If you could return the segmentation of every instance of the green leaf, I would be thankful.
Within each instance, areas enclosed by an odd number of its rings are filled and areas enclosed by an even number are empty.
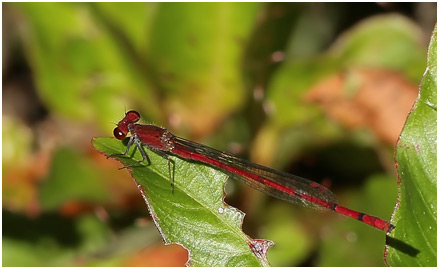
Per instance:
[[[425,65],[424,46],[422,46],[420,28],[410,20],[403,16],[395,14],[391,14],[372,17],[363,21],[344,33],[329,51],[330,55],[338,60],[341,68],[351,68],[355,66],[370,67],[378,67],[393,70],[397,70],[413,81],[418,81],[422,74],[422,71]]]
[[[397,145],[396,157],[400,186],[400,195],[396,210],[393,217],[393,223],[397,226],[388,241],[388,251],[387,262],[393,266],[437,266],[437,132],[437,31],[435,27],[429,48],[427,68],[421,85],[420,94],[407,120]]]
[[[245,87],[241,67],[245,52],[245,45],[249,40],[261,3],[161,3],[157,8],[151,28],[151,37],[147,52],[150,65],[151,73],[166,99],[166,110],[178,115],[182,121],[191,123],[193,132],[204,130],[214,125],[217,120],[223,118],[242,104],[245,97]],[[197,115],[195,122],[193,115]]]
[[[41,183],[40,194],[40,199],[41,207],[45,210],[55,210],[68,201],[75,200],[92,203],[107,201],[109,195],[102,181],[97,180],[99,177],[98,171],[94,170],[92,165],[88,159],[84,159],[80,152],[67,148],[60,148],[54,154],[48,177]]]
[[[259,266],[268,265],[265,254],[272,242],[263,240],[253,240],[243,233],[241,227],[244,215],[241,211],[224,203],[224,185],[227,179],[226,175],[208,166],[189,162],[170,156],[173,169],[174,191],[171,190],[170,178],[167,160],[146,148],[151,164],[144,163],[128,168],[134,179],[147,204],[149,211],[163,239],[166,244],[176,243],[185,247],[189,252],[189,259],[188,264],[194,266]],[[95,138],[93,142],[94,147],[99,151],[107,155],[123,153],[127,147],[122,142],[112,138]],[[116,157],[125,165],[143,159],[136,149],[133,155]],[[252,250],[256,250],[256,255]]]
[[[98,123],[104,130],[124,107],[140,107],[151,121],[160,122],[172,115],[179,115],[182,125],[187,125],[192,132],[204,132],[242,105],[246,94],[241,65],[246,52],[247,44],[263,4],[258,3],[36,3],[18,3],[10,5],[16,7],[24,19],[23,27],[26,39],[25,48],[30,65],[35,73],[36,91],[49,110],[70,118]]]
[[[36,89],[42,101],[49,110],[69,118],[87,120],[100,124],[104,128],[108,128],[108,122],[115,118],[118,111],[115,107],[123,107],[130,104],[130,100],[147,100],[154,105],[156,102],[144,73],[136,63],[143,60],[140,55],[135,54],[137,48],[146,46],[146,38],[133,40],[134,35],[139,36],[143,29],[137,29],[141,25],[146,25],[149,20],[149,13],[140,12],[149,8],[149,4],[140,3],[126,3],[123,9],[117,6],[108,4],[76,3],[16,3],[12,5],[17,8],[25,20],[23,25],[27,56],[35,76]],[[130,14],[130,21],[138,21],[137,25],[131,25],[129,33],[120,29],[127,29],[128,25],[115,23],[108,25],[109,18],[114,18],[112,11],[116,8],[126,14]],[[155,106],[151,105],[145,108],[151,116],[158,115]],[[130,49],[134,50],[134,57],[129,58]]]

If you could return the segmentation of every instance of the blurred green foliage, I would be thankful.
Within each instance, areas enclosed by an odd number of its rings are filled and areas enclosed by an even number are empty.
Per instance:
[[[3,8],[4,41],[3,116],[3,266],[110,266],[183,265],[187,258],[186,250],[166,248],[160,256],[155,252],[162,243],[152,221],[142,224],[141,218],[147,216],[146,208],[127,171],[117,171],[120,164],[106,160],[91,148],[90,139],[94,136],[110,136],[115,123],[122,118],[124,110],[135,109],[142,113],[143,121],[165,126],[180,136],[200,141],[216,148],[230,151],[257,162],[316,180],[328,179],[344,205],[388,219],[395,204],[397,188],[393,165],[393,144],[383,141],[374,128],[366,126],[354,127],[333,119],[325,108],[304,98],[314,87],[328,77],[359,69],[393,72],[416,90],[426,66],[426,44],[423,36],[430,36],[433,26],[421,29],[414,21],[396,13],[386,13],[386,7],[367,3],[125,3],[4,3]],[[271,265],[358,266],[383,266],[384,234],[354,221],[290,206],[270,199],[243,186],[228,182],[228,200],[245,212],[244,231],[252,237],[272,240],[277,244],[268,253]],[[377,97],[371,102],[392,104],[395,100],[381,100]],[[355,95],[360,87],[348,87],[347,94]],[[403,111],[394,117],[405,118],[407,112]],[[349,250],[349,254],[334,252],[339,249]],[[164,263],[153,263],[155,258]]]

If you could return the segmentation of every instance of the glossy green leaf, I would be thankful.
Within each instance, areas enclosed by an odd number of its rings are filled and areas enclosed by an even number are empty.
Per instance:
[[[437,33],[435,28],[432,37],[428,54],[428,62],[420,90],[420,94],[408,118],[397,145],[396,156],[400,185],[400,193],[399,200],[393,219],[396,229],[392,232],[388,241],[388,251],[387,262],[393,266],[437,266]]]
[[[134,179],[147,204],[150,213],[163,239],[166,244],[176,243],[185,247],[189,253],[189,264],[193,266],[256,266],[267,265],[265,254],[271,242],[260,240],[253,240],[243,233],[241,227],[244,215],[241,211],[224,203],[224,185],[228,176],[204,165],[188,162],[171,156],[171,167],[175,166],[172,173],[175,186],[172,192],[168,167],[168,160],[148,150],[147,151],[152,165],[144,163],[129,168]],[[125,146],[122,142],[112,138],[95,138],[93,142],[94,147],[99,151],[108,155],[125,152]],[[141,159],[140,153],[136,149],[133,156],[124,157],[116,156],[122,163],[129,164]],[[254,254],[250,245],[256,250]]]

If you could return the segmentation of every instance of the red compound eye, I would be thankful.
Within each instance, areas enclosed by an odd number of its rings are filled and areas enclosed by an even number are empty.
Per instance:
[[[115,138],[120,139],[118,140],[122,140],[126,137],[126,133],[122,132],[119,128],[120,127],[116,127],[113,132]]]
[[[132,123],[136,122],[140,119],[140,115],[137,111],[131,110],[126,113],[125,118],[127,122]]]

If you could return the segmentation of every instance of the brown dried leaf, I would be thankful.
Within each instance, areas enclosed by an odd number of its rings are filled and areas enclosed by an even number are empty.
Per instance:
[[[399,73],[387,70],[373,69],[367,69],[354,69],[334,75],[322,81],[313,87],[309,93],[305,96],[305,100],[311,102],[319,104],[330,118],[349,128],[368,128],[381,140],[393,144],[395,143],[401,131],[407,116],[417,96],[418,91],[418,87],[401,76]]]

